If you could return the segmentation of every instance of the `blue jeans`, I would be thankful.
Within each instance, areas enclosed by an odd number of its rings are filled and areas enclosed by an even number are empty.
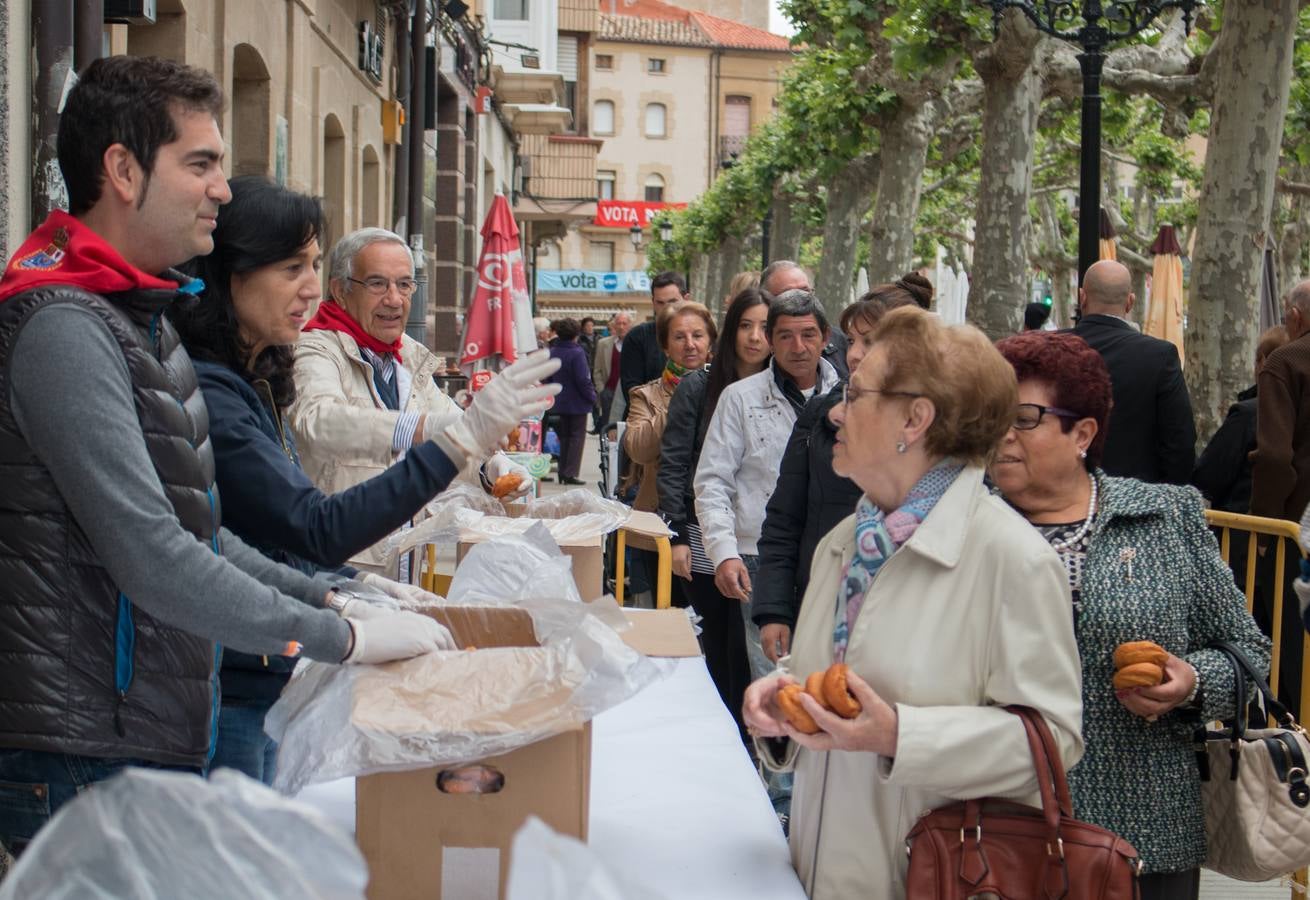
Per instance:
[[[210,771],[222,767],[233,768],[252,778],[271,786],[276,768],[277,744],[264,733],[263,726],[265,717],[274,700],[265,702],[253,701],[242,704],[223,702],[220,711],[215,754],[210,764]]]
[[[0,749],[0,843],[16,858],[59,808],[96,783],[107,779],[128,767],[170,769],[201,774],[198,768],[172,767],[137,759],[89,757],[28,750]]]

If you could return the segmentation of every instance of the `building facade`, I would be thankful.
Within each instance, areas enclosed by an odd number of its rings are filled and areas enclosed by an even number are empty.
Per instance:
[[[741,150],[750,131],[771,116],[782,73],[793,56],[787,38],[742,23],[654,0],[600,0],[601,15],[590,62],[589,125],[592,138],[602,141],[596,161],[597,215],[581,221],[558,238],[544,240],[538,250],[537,304],[543,315],[591,315],[600,319],[623,307],[644,315],[650,311],[645,249],[659,234],[650,227],[661,209],[689,203],[707,189],[726,162]]]

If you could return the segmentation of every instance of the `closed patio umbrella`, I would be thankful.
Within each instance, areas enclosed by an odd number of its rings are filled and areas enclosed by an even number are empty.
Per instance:
[[[1149,302],[1143,329],[1145,333],[1171,342],[1178,348],[1179,356],[1183,359],[1183,277],[1180,246],[1173,225],[1162,225],[1156,240],[1150,247],[1153,258],[1153,271]]]

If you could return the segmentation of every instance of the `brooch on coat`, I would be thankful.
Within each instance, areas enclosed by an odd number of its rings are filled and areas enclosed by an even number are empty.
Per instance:
[[[1136,551],[1135,547],[1125,547],[1120,550],[1119,557],[1119,562],[1122,567],[1126,567],[1126,579],[1129,583],[1133,581],[1133,562],[1136,556]]]

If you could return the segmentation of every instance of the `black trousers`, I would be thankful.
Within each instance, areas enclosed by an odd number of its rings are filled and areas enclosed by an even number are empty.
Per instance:
[[[1199,895],[1200,877],[1200,869],[1193,869],[1182,872],[1146,874],[1139,879],[1141,900],[1197,900]]]
[[[692,581],[673,576],[675,602],[682,606],[691,606],[701,618],[700,627],[702,631],[700,639],[708,670],[724,704],[731,713],[739,729],[744,743],[748,741],[742,717],[742,708],[745,689],[751,683],[741,602],[719,594],[713,575],[692,572]]]
[[[560,451],[558,471],[561,478],[577,478],[579,473],[586,440],[586,429],[587,413],[557,415],[557,431],[560,441]]]
[[[1299,600],[1292,586],[1299,573],[1299,563],[1294,547],[1286,552],[1283,588],[1282,627],[1278,698],[1300,721],[1301,686],[1304,628],[1300,614]],[[1275,550],[1272,543],[1265,556],[1258,559],[1256,569],[1256,589],[1253,615],[1259,627],[1267,636],[1272,637],[1273,601],[1275,590]],[[1238,580],[1239,586],[1244,586],[1245,572],[1245,546],[1242,546],[1241,575]],[[1239,553],[1233,552],[1234,563],[1238,562]]]

